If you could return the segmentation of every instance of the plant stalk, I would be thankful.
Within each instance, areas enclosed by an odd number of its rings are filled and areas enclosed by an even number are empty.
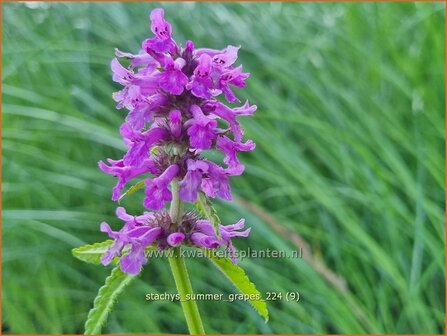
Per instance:
[[[169,262],[179,295],[180,295],[182,308],[188,327],[190,334],[205,334],[202,322],[196,301],[191,298],[193,291],[184,259],[180,252],[180,247],[173,248],[173,253],[169,257]],[[170,209],[170,214],[171,220],[174,224],[178,225],[182,215],[183,205],[179,197],[178,190],[179,188],[177,180],[173,180],[171,184],[171,190],[173,197]]]

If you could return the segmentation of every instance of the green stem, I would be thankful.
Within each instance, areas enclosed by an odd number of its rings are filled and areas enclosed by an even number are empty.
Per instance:
[[[179,185],[177,179],[174,179],[171,183],[171,187],[172,199],[170,207],[170,215],[172,223],[178,225],[180,224],[180,221],[183,210],[183,204],[179,196]]]
[[[188,327],[190,334],[205,334],[198,308],[195,300],[191,298],[187,298],[188,294],[190,297],[193,293],[186,266],[183,258],[181,257],[179,248],[174,248],[174,253],[169,259],[170,266],[174,277],[178,292],[181,298],[181,304]]]
[[[184,259],[180,253],[180,247],[173,248],[173,252],[169,259],[171,269],[176,285],[179,294],[181,299],[181,304],[190,334],[205,334],[200,315],[196,301],[191,298],[193,291]],[[171,220],[174,224],[178,224],[181,218],[183,205],[178,194],[178,181],[174,180],[171,184],[172,189],[171,190],[173,197],[171,204],[170,213]]]

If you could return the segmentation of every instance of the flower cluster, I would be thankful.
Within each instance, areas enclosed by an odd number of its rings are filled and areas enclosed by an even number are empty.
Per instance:
[[[110,238],[114,239],[114,243],[102,257],[102,263],[106,265],[110,264],[114,258],[123,256],[120,261],[120,267],[122,271],[131,274],[138,274],[141,270],[142,265],[146,263],[145,249],[156,242],[158,243],[158,248],[163,249],[169,247],[175,247],[181,244],[193,245],[199,247],[211,249],[217,248],[223,246],[228,249],[230,253],[235,251],[230,238],[237,237],[247,237],[250,232],[250,228],[243,231],[237,231],[243,229],[245,222],[244,218],[234,224],[225,226],[219,224],[219,230],[221,237],[217,237],[214,229],[209,221],[198,219],[197,216],[190,212],[184,214],[179,225],[173,227],[169,214],[165,211],[155,212],[145,212],[140,216],[134,216],[127,214],[123,207],[118,207],[116,211],[116,216],[125,223],[120,231],[112,231],[108,223],[105,222],[101,223],[101,231],[107,233]],[[236,262],[234,256],[232,262]]]
[[[172,38],[172,27],[164,18],[164,11],[158,7],[150,13],[151,29],[155,36],[144,41],[139,54],[131,54],[116,50],[116,57],[128,59],[130,64],[125,68],[115,57],[112,61],[113,80],[124,87],[113,95],[119,109],[125,109],[129,111],[120,132],[128,150],[120,160],[108,159],[108,163],[99,162],[100,170],[119,178],[112,192],[112,200],[119,200],[127,183],[134,178],[144,178],[145,190],[144,207],[159,212],[146,212],[141,216],[128,216],[123,208],[118,208],[116,215],[126,223],[119,232],[113,232],[105,222],[100,228],[116,241],[103,258],[104,265],[110,263],[114,257],[124,255],[121,261],[121,270],[131,273],[137,273],[145,262],[144,248],[156,242],[160,248],[185,244],[208,248],[223,246],[232,250],[231,237],[248,236],[249,230],[238,232],[245,225],[243,220],[233,225],[218,227],[221,237],[217,237],[210,222],[188,215],[183,217],[181,223],[172,224],[169,216],[164,210],[166,203],[173,199],[172,192],[169,187],[172,181],[178,181],[178,192],[181,200],[194,203],[201,191],[208,197],[232,200],[228,176],[241,175],[244,169],[236,153],[254,150],[255,144],[250,140],[243,142],[243,130],[238,121],[239,116],[252,115],[257,107],[246,102],[238,107],[230,107],[217,99],[220,95],[229,103],[241,102],[233,91],[234,87],[244,87],[249,74],[243,72],[242,66],[234,66],[239,47],[229,46],[222,50],[195,48],[192,41],[187,41],[182,48]],[[203,151],[218,150],[224,154],[223,165],[219,165],[203,157]]]

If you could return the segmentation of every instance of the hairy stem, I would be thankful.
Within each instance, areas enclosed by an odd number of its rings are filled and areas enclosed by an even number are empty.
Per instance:
[[[196,304],[195,300],[191,299],[193,292],[191,284],[185,262],[180,252],[180,247],[173,248],[173,253],[169,258],[170,267],[176,284],[177,289],[181,299],[181,304],[190,334],[205,334],[197,304]],[[181,218],[183,205],[178,194],[178,181],[174,180],[171,184],[173,198],[171,203],[170,214],[171,219],[174,224],[178,225]]]

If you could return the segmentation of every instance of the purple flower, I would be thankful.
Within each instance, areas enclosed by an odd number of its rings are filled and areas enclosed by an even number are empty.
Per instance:
[[[128,85],[124,89],[114,93],[113,96],[114,99],[117,103],[117,108],[120,109],[125,108],[130,110],[134,108],[138,104],[144,100],[144,98],[141,93],[140,87],[133,85]]]
[[[113,72],[113,81],[114,81],[123,85],[127,85],[131,83],[134,78],[134,73],[131,71],[123,67],[115,57],[111,62],[111,68]]]
[[[126,120],[133,128],[139,130],[144,127],[146,122],[153,120],[151,114],[158,111],[167,101],[167,97],[159,93],[156,93],[152,95],[145,97],[143,101],[138,101],[134,106],[134,107],[129,113]]]
[[[132,84],[141,86],[145,89],[151,89],[153,90],[157,88],[156,79],[152,75],[155,68],[149,65],[143,72],[141,68],[136,75],[132,69],[127,69],[122,66],[115,57],[111,62],[111,68],[113,72],[113,79],[114,81],[123,85],[128,85]]]
[[[179,166],[175,164],[170,166],[165,170],[163,174],[156,178],[152,179],[147,179],[145,182],[146,188],[144,204],[147,208],[155,210],[159,210],[164,207],[164,203],[172,200],[172,196],[171,192],[168,188],[169,183],[172,181],[179,171]]]
[[[207,110],[208,110],[213,114],[219,117],[228,122],[228,123],[236,141],[241,142],[243,135],[243,130],[241,126],[238,122],[236,118],[237,116],[252,115],[256,111],[257,107],[256,105],[249,105],[247,100],[244,105],[238,108],[231,108],[220,102],[212,102],[206,105]]]
[[[245,87],[246,85],[245,80],[249,77],[249,73],[242,73],[242,66],[238,66],[238,67],[223,73],[220,77],[218,83],[218,87],[224,94],[227,101],[231,103],[236,102],[241,102],[235,95],[229,86],[230,84],[237,87]]]
[[[204,54],[199,57],[198,64],[194,71],[191,81],[187,84],[186,88],[191,91],[192,94],[197,97],[206,99],[210,99],[212,95],[213,81],[211,76],[212,72],[212,60],[210,56],[206,54]]]
[[[218,247],[221,246],[221,242],[212,236],[207,235],[201,232],[195,232],[191,234],[190,239],[192,243],[198,247],[202,248],[206,248],[213,249]]]
[[[166,40],[170,38],[171,38],[172,28],[170,24],[164,19],[164,10],[160,8],[157,8],[152,11],[150,15],[151,25],[151,29],[154,34],[156,34],[156,37],[160,39],[161,40]]]
[[[240,164],[240,162],[237,157],[235,153],[242,151],[246,152],[247,151],[251,151],[255,148],[255,144],[253,141],[249,140],[244,143],[239,142],[235,142],[224,136],[219,136],[216,143],[216,147],[225,154],[224,163],[228,164],[230,169],[234,172],[234,175],[239,175],[244,171],[244,166]]]
[[[99,161],[98,165],[101,170],[106,173],[114,176],[119,178],[118,179],[117,183],[113,189],[112,200],[116,201],[119,200],[121,191],[125,186],[127,182],[134,178],[147,173],[155,173],[159,170],[156,165],[152,160],[148,158],[142,162],[142,163],[139,167],[125,166],[123,160],[114,160],[108,159],[110,166],[107,166],[103,161]]]
[[[175,61],[170,57],[166,57],[164,61],[165,72],[162,73],[159,78],[159,82],[160,88],[174,95],[180,95],[184,90],[185,85],[188,83],[188,77],[183,73],[181,69],[185,66],[186,63],[184,59],[178,57]]]
[[[182,58],[188,63],[190,63],[192,61],[194,49],[194,44],[192,41],[188,40],[187,42],[186,40],[184,51],[183,49]]]
[[[228,68],[234,64],[237,59],[238,55],[238,51],[240,48],[240,46],[236,47],[230,45],[222,51],[217,53],[212,56],[213,64],[219,69],[223,69]]]
[[[186,125],[190,125],[187,131],[190,138],[190,143],[193,148],[198,149],[208,149],[211,147],[212,143],[216,136],[215,129],[217,125],[217,121],[209,118],[205,116],[199,106],[193,104],[190,109],[190,110],[194,118]]]
[[[206,77],[204,75],[193,77],[195,82],[191,83],[192,93],[199,97],[209,99],[212,91],[215,94],[219,94],[223,92],[228,102],[232,102],[239,101],[229,86],[230,84],[239,87],[245,87],[245,80],[249,77],[249,73],[242,73],[242,66],[234,68],[231,67],[237,59],[237,54],[240,47],[229,46],[222,51],[209,49],[200,49],[196,51],[196,55],[199,56],[199,62],[203,62],[203,66],[198,66],[196,69],[199,73],[206,74]],[[201,85],[200,81],[197,80],[197,77],[214,78],[217,79],[217,86],[211,90],[213,84],[212,80],[208,81],[208,86]],[[209,64],[211,58],[212,66]]]
[[[189,202],[195,202],[197,199],[197,194],[201,186],[203,174],[208,171],[208,165],[205,161],[188,159],[187,162],[187,172],[182,180],[179,184],[180,188],[179,190],[179,194],[182,200]]]
[[[123,161],[126,166],[134,166],[139,167],[149,156],[149,149],[153,146],[151,145],[157,144],[164,140],[168,138],[169,132],[164,128],[154,127],[145,132],[141,133],[136,131],[132,129],[130,125],[125,123],[120,128],[120,132],[126,144],[129,149],[127,153],[123,156]]]
[[[208,177],[202,179],[201,187],[205,194],[210,197],[215,197],[217,196],[225,200],[232,200],[231,190],[228,179],[229,174],[226,170],[219,166],[211,162],[207,161],[208,165]]]
[[[143,44],[143,49],[149,53],[153,52],[160,53],[169,52],[173,53],[176,51],[177,47],[175,43],[171,37],[172,29],[171,25],[164,19],[164,9],[158,8],[152,11],[150,15],[151,25],[151,30],[156,36],[153,38],[145,40]]]
[[[124,272],[133,275],[140,273],[142,266],[147,262],[147,258],[145,256],[144,251],[144,247],[137,244],[133,244],[130,250],[120,261],[120,269]]]
[[[175,165],[178,170],[175,175],[180,179],[180,191],[182,199],[192,202],[196,200],[198,191],[202,191],[210,197],[218,197],[229,200],[231,195],[228,177],[241,174],[244,168],[235,154],[239,151],[248,151],[254,149],[254,144],[251,140],[243,142],[243,129],[237,120],[237,116],[250,115],[257,109],[255,105],[250,106],[247,101],[242,107],[230,108],[214,98],[222,93],[229,102],[238,101],[231,87],[244,87],[249,74],[242,71],[242,66],[235,66],[240,46],[228,46],[221,50],[201,48],[196,50],[192,41],[187,41],[184,48],[179,48],[172,38],[172,26],[165,20],[163,9],[157,8],[150,13],[151,29],[155,36],[144,41],[142,48],[137,55],[116,50],[116,56],[131,59],[130,68],[123,67],[115,58],[111,63],[115,81],[123,85],[123,89],[114,95],[118,108],[125,108],[130,111],[126,119],[127,126],[122,126],[121,133],[128,147],[122,163],[117,166],[108,167],[106,170],[121,176],[115,189],[115,199],[129,178],[139,171],[140,166],[149,158],[155,167],[151,171],[164,171],[165,167]],[[146,198],[144,204],[150,208],[159,208],[172,197],[166,183],[162,183],[164,174],[160,177],[146,181]],[[215,148],[225,155],[224,163],[229,166],[225,169],[214,163],[201,160],[200,156],[201,151]],[[219,118],[228,123],[228,129],[222,130],[217,128]],[[148,122],[153,122],[149,130],[141,132]],[[154,145],[159,147],[152,152]]]
[[[219,224],[218,228],[221,238],[219,239],[216,235],[215,231],[212,225],[209,221],[205,220],[199,220],[196,224],[193,232],[190,237],[192,243],[198,247],[211,248],[216,248],[220,246],[225,246],[232,255],[232,260],[234,264],[238,261],[235,257],[235,249],[232,243],[232,238],[237,237],[248,237],[251,230],[251,227],[243,231],[237,231],[243,229],[246,220],[242,219],[236,223],[231,225],[224,226]]]
[[[117,217],[124,221],[126,223],[120,231],[114,231],[110,228],[109,224],[105,222],[101,223],[101,231],[107,233],[109,237],[114,239],[114,242],[105,254],[103,254],[101,260],[104,265],[110,264],[115,257],[120,257],[125,247],[130,245],[130,250],[120,261],[120,267],[122,271],[131,274],[137,274],[140,272],[142,265],[146,263],[146,258],[144,255],[144,248],[150,245],[159,237],[162,232],[160,227],[152,227],[144,225],[146,217],[152,217],[152,213],[145,213],[144,215],[137,217],[128,215],[123,207],[118,207],[116,211]]]
[[[116,108],[120,109],[124,107],[130,110],[126,120],[133,128],[139,130],[143,128],[146,122],[150,122],[152,119],[152,113],[158,110],[159,107],[166,103],[167,100],[165,95],[158,93],[148,96],[143,93],[144,90],[139,86],[135,85],[130,85],[120,91],[116,92],[113,96],[114,100],[118,103]]]
[[[175,247],[180,245],[185,238],[185,236],[183,233],[179,232],[174,232],[167,237],[167,242],[170,246]]]
[[[169,116],[169,126],[171,133],[172,136],[177,139],[181,137],[182,131],[182,117],[181,112],[177,109],[170,111]]]
[[[151,65],[151,69],[154,70],[156,66],[156,63],[154,58],[145,51],[144,50],[140,50],[139,54],[134,54],[123,52],[116,48],[115,49],[115,54],[117,57],[129,59],[131,60],[131,66],[134,67],[144,65],[149,66],[147,65]]]
[[[158,227],[152,228],[148,226],[134,229],[128,233],[131,238],[131,248],[129,252],[121,259],[120,263],[120,267],[122,271],[130,274],[138,274],[141,270],[142,265],[147,262],[147,258],[145,257],[144,250],[145,248],[155,242],[162,232],[162,228]]]
[[[131,215],[127,214],[127,213],[124,207],[117,207],[116,212],[117,219],[118,218],[122,220],[122,221],[131,223],[131,224],[136,226],[145,224],[149,221],[154,219],[154,213],[150,212],[144,212],[142,215],[138,216]]]

